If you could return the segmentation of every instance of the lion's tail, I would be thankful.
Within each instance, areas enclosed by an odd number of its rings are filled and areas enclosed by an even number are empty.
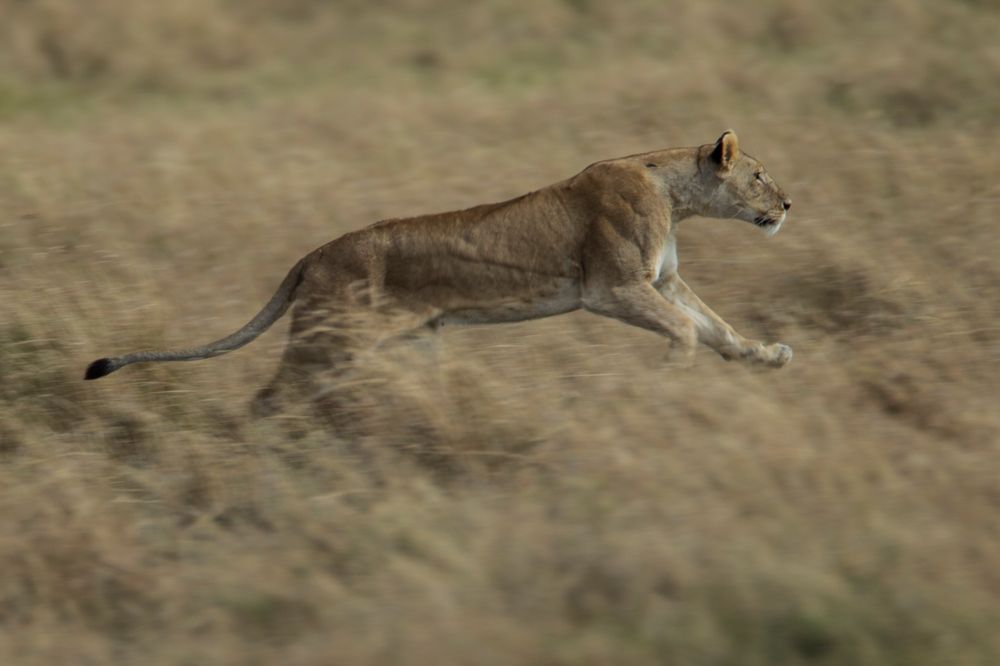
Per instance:
[[[159,361],[183,361],[209,358],[235,350],[249,343],[265,331],[285,313],[295,298],[295,292],[301,282],[305,259],[302,259],[292,268],[270,300],[254,318],[239,330],[223,338],[202,346],[188,349],[161,351],[144,351],[127,354],[123,356],[97,359],[86,368],[84,379],[89,380],[98,379],[132,363]]]

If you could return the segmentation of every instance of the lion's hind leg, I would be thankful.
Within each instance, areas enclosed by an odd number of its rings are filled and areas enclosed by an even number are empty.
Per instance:
[[[268,416],[280,412],[291,403],[315,403],[330,396],[344,375],[365,355],[376,350],[388,341],[414,335],[424,335],[432,318],[429,313],[387,308],[359,307],[328,309],[309,307],[307,303],[295,312],[287,346],[278,369],[271,381],[258,392],[251,406],[252,414],[259,416]]]
[[[352,360],[346,339],[338,333],[332,312],[318,310],[304,305],[295,309],[287,344],[282,356],[279,366],[272,379],[258,391],[251,405],[251,411],[255,416],[264,417],[273,415],[283,410],[290,403],[299,401],[308,396],[315,389],[314,380],[319,373],[341,371]]]

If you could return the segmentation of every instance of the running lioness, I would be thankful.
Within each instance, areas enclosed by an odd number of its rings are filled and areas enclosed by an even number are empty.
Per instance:
[[[97,379],[134,362],[200,360],[235,350],[258,337],[296,302],[288,345],[275,379],[258,394],[256,410],[267,413],[284,387],[324,366],[328,368],[385,339],[447,324],[479,324],[524,321],[582,309],[658,333],[669,339],[678,353],[689,357],[699,340],[727,359],[742,359],[780,368],[792,358],[791,347],[745,339],[703,303],[679,276],[675,234],[679,222],[690,216],[736,218],[759,226],[771,236],[781,228],[792,202],[759,161],[740,151],[736,134],[727,130],[713,143],[695,147],[662,150],[594,163],[573,177],[506,202],[482,205],[460,211],[383,221],[345,235],[311,252],[294,266],[266,306],[241,330],[209,344],[184,350],[139,352],[94,361],[86,370],[85,379]]]

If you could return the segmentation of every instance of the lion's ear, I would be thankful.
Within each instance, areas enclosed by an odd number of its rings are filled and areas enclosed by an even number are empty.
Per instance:
[[[716,142],[710,157],[720,172],[728,172],[739,155],[738,137],[733,130],[726,130],[719,138]]]

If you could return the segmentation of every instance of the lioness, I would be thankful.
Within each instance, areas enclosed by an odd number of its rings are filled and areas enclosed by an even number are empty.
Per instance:
[[[516,322],[583,309],[664,335],[683,356],[690,356],[699,340],[727,359],[742,359],[780,368],[792,358],[791,347],[745,339],[703,303],[678,275],[676,232],[679,221],[692,216],[742,219],[774,235],[783,223],[792,202],[756,159],[740,151],[736,134],[726,130],[714,144],[650,152],[594,163],[572,178],[505,202],[482,205],[461,211],[382,221],[341,237],[311,252],[294,266],[266,306],[239,331],[205,346],[173,351],[147,351],[96,360],[86,370],[85,379],[96,379],[136,362],[193,360],[216,356],[246,345],[273,324],[297,300],[288,344],[275,379],[257,395],[256,408],[265,413],[282,387],[387,338],[441,325]]]

